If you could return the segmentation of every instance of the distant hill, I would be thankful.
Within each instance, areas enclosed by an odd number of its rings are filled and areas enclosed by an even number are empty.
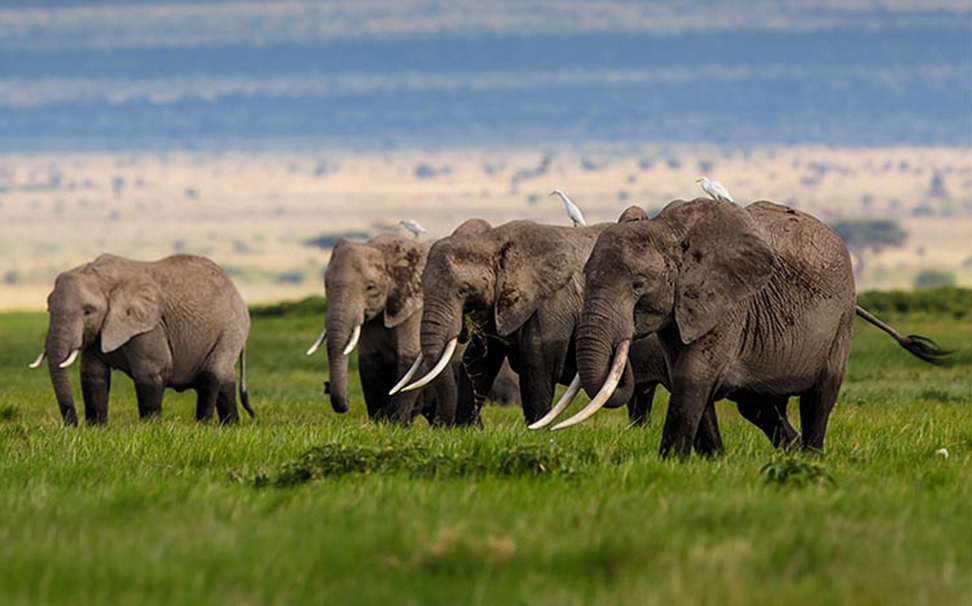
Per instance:
[[[798,10],[773,2],[648,2],[546,3],[526,1],[474,2],[256,2],[7,0],[0,11],[0,140],[8,150],[89,146],[126,147],[208,141],[229,145],[241,140],[312,138],[374,147],[416,143],[432,145],[527,145],[571,141],[688,141],[751,146],[768,143],[819,143],[844,146],[971,145],[972,127],[972,15],[965,1],[899,2],[875,9],[871,2],[803,2]]]

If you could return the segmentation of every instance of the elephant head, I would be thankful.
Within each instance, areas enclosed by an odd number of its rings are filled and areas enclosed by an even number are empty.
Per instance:
[[[471,219],[459,226],[453,234],[432,244],[422,279],[424,302],[420,335],[424,377],[405,389],[416,389],[426,384],[442,371],[452,356],[464,327],[464,316],[481,326],[491,325],[500,337],[508,336],[522,326],[534,313],[542,302],[575,279],[579,282],[580,271],[587,248],[578,246],[578,233],[592,243],[597,231],[590,228],[584,232],[570,228],[541,225],[528,221],[514,221],[495,228],[480,219]],[[574,230],[573,239],[567,234]]]
[[[312,353],[326,335],[328,358],[330,373],[330,398],[333,409],[341,414],[348,410],[347,387],[348,356],[357,344],[362,325],[381,316],[382,324],[387,328],[395,328],[422,308],[422,298],[420,276],[425,263],[425,251],[420,243],[392,236],[379,236],[366,243],[340,240],[333,250],[324,278],[327,306],[325,328],[317,342],[308,353]]]
[[[126,270],[121,259],[110,255],[102,255],[92,262],[60,274],[47,300],[50,319],[43,355],[48,356],[48,366],[55,393],[65,424],[77,425],[77,415],[66,370],[82,350],[94,348],[105,354],[113,352],[137,335],[151,330],[160,324],[162,316],[162,294],[157,284],[142,274]],[[40,365],[40,356],[35,364]]]
[[[777,261],[760,231],[744,209],[734,204],[703,199],[691,201],[674,200],[653,220],[628,210],[619,223],[608,228],[600,235],[585,266],[585,301],[577,333],[576,356],[580,378],[585,390],[593,396],[606,386],[612,360],[632,339],[674,327],[682,344],[691,344],[715,328],[737,303],[761,289],[768,281],[777,267]]]

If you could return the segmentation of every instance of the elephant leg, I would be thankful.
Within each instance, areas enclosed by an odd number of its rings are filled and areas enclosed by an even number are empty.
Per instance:
[[[520,369],[520,390],[522,406],[525,419],[528,424],[535,422],[549,411],[555,391],[556,379],[550,371],[542,365],[542,361],[534,358],[519,365]]]
[[[554,361],[566,358],[566,346],[562,356],[550,351],[545,355],[542,341],[535,336],[532,340],[525,333],[524,338],[527,342],[526,346],[521,348],[517,352],[517,366],[520,377],[520,385],[521,401],[525,419],[528,424],[532,423],[544,416],[550,409],[557,384],[563,369]]]
[[[164,383],[160,377],[153,377],[153,378],[138,380],[135,383],[139,414],[140,418],[145,419],[151,417],[161,415],[163,393],[165,388]]]
[[[196,413],[195,415],[196,421],[203,422],[211,420],[214,414],[220,387],[220,383],[217,377],[213,374],[209,372],[203,372],[199,378],[196,385],[197,399]]]
[[[737,407],[742,416],[763,431],[775,448],[786,447],[799,441],[799,436],[787,419],[786,411],[788,398],[777,398],[756,396],[748,394],[737,398]]]
[[[394,384],[389,382],[397,368],[385,363],[380,355],[359,355],[358,362],[359,374],[368,416],[371,420],[379,421],[387,418],[388,405],[390,400],[388,392]]]
[[[220,424],[233,424],[239,422],[239,418],[236,400],[236,384],[235,379],[224,380],[219,382],[219,387],[216,399],[216,406]]]
[[[81,386],[84,405],[86,422],[90,425],[102,425],[107,423],[108,399],[110,390],[111,374],[110,368],[101,360],[92,355],[82,354],[80,373]]]
[[[636,386],[634,400],[628,404],[628,413],[629,421],[632,426],[643,426],[647,421],[652,407],[654,395],[657,387],[657,383],[648,383],[650,384]]]
[[[432,425],[435,421],[435,399],[427,393],[421,393],[414,406],[412,420],[420,416],[424,418],[429,425]]]
[[[803,443],[804,449],[821,452],[823,449],[824,439],[830,414],[836,402],[842,380],[842,374],[832,374],[824,376],[817,386],[800,396],[800,413]]]
[[[458,403],[456,418],[456,425],[469,425],[476,424],[481,426],[481,409],[506,357],[505,349],[497,344],[493,344],[487,347],[477,343],[474,350],[472,343],[469,349],[473,349],[472,355],[463,357],[463,363],[457,378]]]
[[[706,409],[710,406],[711,395],[714,391],[713,381],[696,378],[685,372],[685,376],[673,376],[672,393],[663,431],[660,453],[664,458],[672,454],[681,457],[686,457],[690,454],[703,417],[707,413]],[[706,430],[711,433],[711,426]],[[711,423],[711,419],[706,423]]]
[[[714,402],[710,402],[703,413],[693,444],[696,451],[700,456],[707,457],[714,457],[722,454],[724,449],[718,425]]]
[[[387,392],[394,385],[392,382],[405,375],[411,367],[417,355],[409,358],[399,357],[397,364],[388,364],[385,376],[389,376],[388,389],[383,391],[387,400],[385,408],[381,411],[384,417],[402,425],[410,425],[414,418],[421,414],[425,416],[429,423],[433,422],[435,413],[434,408],[427,406],[428,402],[435,399],[431,395],[434,389],[434,385],[426,390],[416,390],[408,392],[400,391],[393,396],[387,396]],[[371,409],[369,405],[369,415]]]

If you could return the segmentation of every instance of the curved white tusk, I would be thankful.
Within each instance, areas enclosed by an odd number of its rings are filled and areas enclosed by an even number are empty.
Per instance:
[[[554,421],[570,404],[576,397],[580,389],[580,379],[579,374],[575,374],[574,378],[564,393],[552,409],[542,418],[527,427],[532,430],[545,427]]]
[[[357,344],[360,336],[361,328],[361,324],[356,325],[353,331],[349,342],[343,351],[343,355],[347,356],[353,351]]]
[[[395,395],[397,393],[402,390],[403,387],[409,383],[416,373],[423,359],[423,355],[421,351],[415,361],[405,374],[389,392],[389,396]]]
[[[411,391],[423,387],[435,379],[449,363],[456,349],[458,337],[453,337],[448,343],[441,357],[433,369],[422,378],[402,389],[402,391]]]
[[[310,348],[306,351],[306,355],[309,356],[313,355],[319,348],[326,338],[327,332],[326,326],[321,332],[315,341]]]
[[[63,369],[69,367],[75,361],[78,356],[80,349],[75,349],[64,361],[59,364],[59,367]]]
[[[33,362],[29,364],[29,368],[34,369],[38,368],[41,364],[43,360],[46,355],[46,348],[44,348]]]
[[[612,365],[607,378],[599,391],[594,398],[586,407],[570,418],[554,426],[553,430],[563,429],[582,422],[597,412],[610,399],[617,387],[622,377],[627,360],[628,352],[630,345],[630,340],[625,340],[617,347]]]

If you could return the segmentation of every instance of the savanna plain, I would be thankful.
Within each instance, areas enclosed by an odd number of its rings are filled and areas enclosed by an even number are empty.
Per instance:
[[[667,397],[660,393],[647,428],[627,428],[623,411],[605,411],[583,426],[556,433],[527,431],[519,409],[488,407],[480,429],[433,430],[421,422],[407,429],[368,423],[357,384],[348,416],[333,414],[322,393],[326,358],[303,356],[323,318],[323,300],[256,308],[248,349],[248,387],[257,416],[231,428],[194,423],[194,395],[167,392],[162,419],[139,422],[130,380],[116,374],[107,428],[64,429],[44,371],[27,371],[47,327],[44,313],[0,314],[0,602],[7,604],[399,603],[526,604],[961,604],[972,594],[972,327],[969,290],[949,289],[919,295],[865,295],[865,303],[906,333],[923,333],[956,350],[952,368],[936,368],[913,359],[884,334],[859,322],[840,400],[831,419],[825,454],[774,453],[766,438],[724,402],[717,406],[727,453],[718,459],[661,460],[657,454]]]

